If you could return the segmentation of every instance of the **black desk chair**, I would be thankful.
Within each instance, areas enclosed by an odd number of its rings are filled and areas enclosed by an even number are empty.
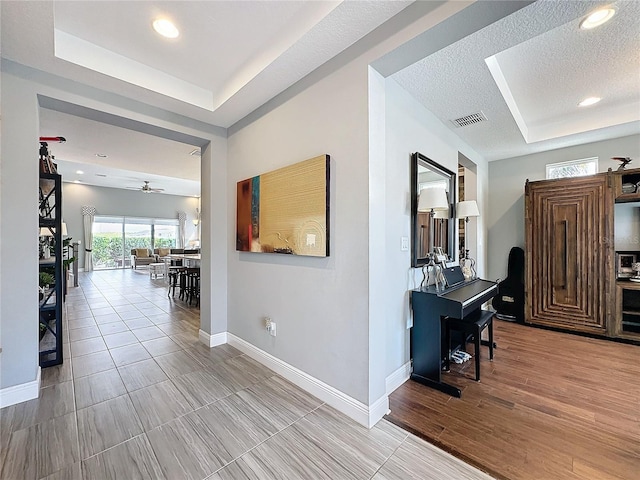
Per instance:
[[[475,348],[475,380],[480,382],[480,346],[482,342],[488,344],[489,350],[489,357],[492,362],[493,358],[493,350],[495,346],[493,339],[493,322],[494,312],[479,309],[462,320],[450,317],[445,317],[443,321],[445,325],[445,340],[447,347],[447,355],[445,361],[445,368],[448,372],[450,365],[450,357],[452,352],[451,341],[451,330],[463,332],[462,349],[472,336]],[[488,334],[489,338],[488,342],[483,342],[480,337],[485,328],[488,328]]]

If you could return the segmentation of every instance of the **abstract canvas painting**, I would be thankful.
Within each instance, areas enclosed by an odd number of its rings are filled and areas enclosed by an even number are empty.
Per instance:
[[[236,250],[241,251],[288,254],[325,257],[329,255],[329,155],[323,155],[238,182],[237,188],[236,237]]]

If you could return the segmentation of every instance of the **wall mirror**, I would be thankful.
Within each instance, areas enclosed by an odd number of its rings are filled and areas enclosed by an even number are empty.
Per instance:
[[[429,262],[428,254],[433,251],[434,247],[440,247],[452,261],[456,259],[455,244],[455,217],[454,213],[456,185],[456,175],[451,171],[438,164],[420,153],[416,152],[411,157],[411,213],[412,267],[421,267]],[[435,212],[434,218],[427,212],[418,212],[418,203],[420,191],[427,188],[444,188],[449,206],[448,210]]]

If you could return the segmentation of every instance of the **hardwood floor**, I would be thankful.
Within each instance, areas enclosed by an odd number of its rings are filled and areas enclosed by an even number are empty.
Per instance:
[[[535,328],[496,320],[494,326],[496,348],[493,362],[488,361],[488,348],[482,347],[481,383],[474,382],[474,361],[467,362],[450,373],[443,373],[444,380],[463,389],[462,398],[457,399],[409,380],[390,396],[390,413],[386,418],[498,478],[515,479],[621,479],[630,480],[640,478],[640,347]]]

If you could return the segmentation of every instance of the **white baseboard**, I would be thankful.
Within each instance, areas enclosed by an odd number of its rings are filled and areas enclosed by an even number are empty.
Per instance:
[[[224,332],[212,335],[202,330],[199,330],[199,338],[200,342],[209,347],[209,348],[227,343],[227,332]]]
[[[381,397],[369,407],[369,423],[368,428],[372,427],[381,419],[390,412],[389,405],[389,398],[387,394],[386,394]]]
[[[38,366],[37,374],[37,378],[33,381],[5,388],[0,390],[0,408],[2,408],[37,398],[39,394],[41,378],[41,368]]]
[[[304,390],[308,392],[349,417],[368,428],[373,427],[388,411],[388,398],[386,394],[369,407],[364,404],[310,375],[263,351],[235,335],[228,333],[228,343],[257,361],[266,366]]]
[[[410,378],[411,370],[411,362],[407,362],[399,368],[386,378],[386,394],[389,395]]]

